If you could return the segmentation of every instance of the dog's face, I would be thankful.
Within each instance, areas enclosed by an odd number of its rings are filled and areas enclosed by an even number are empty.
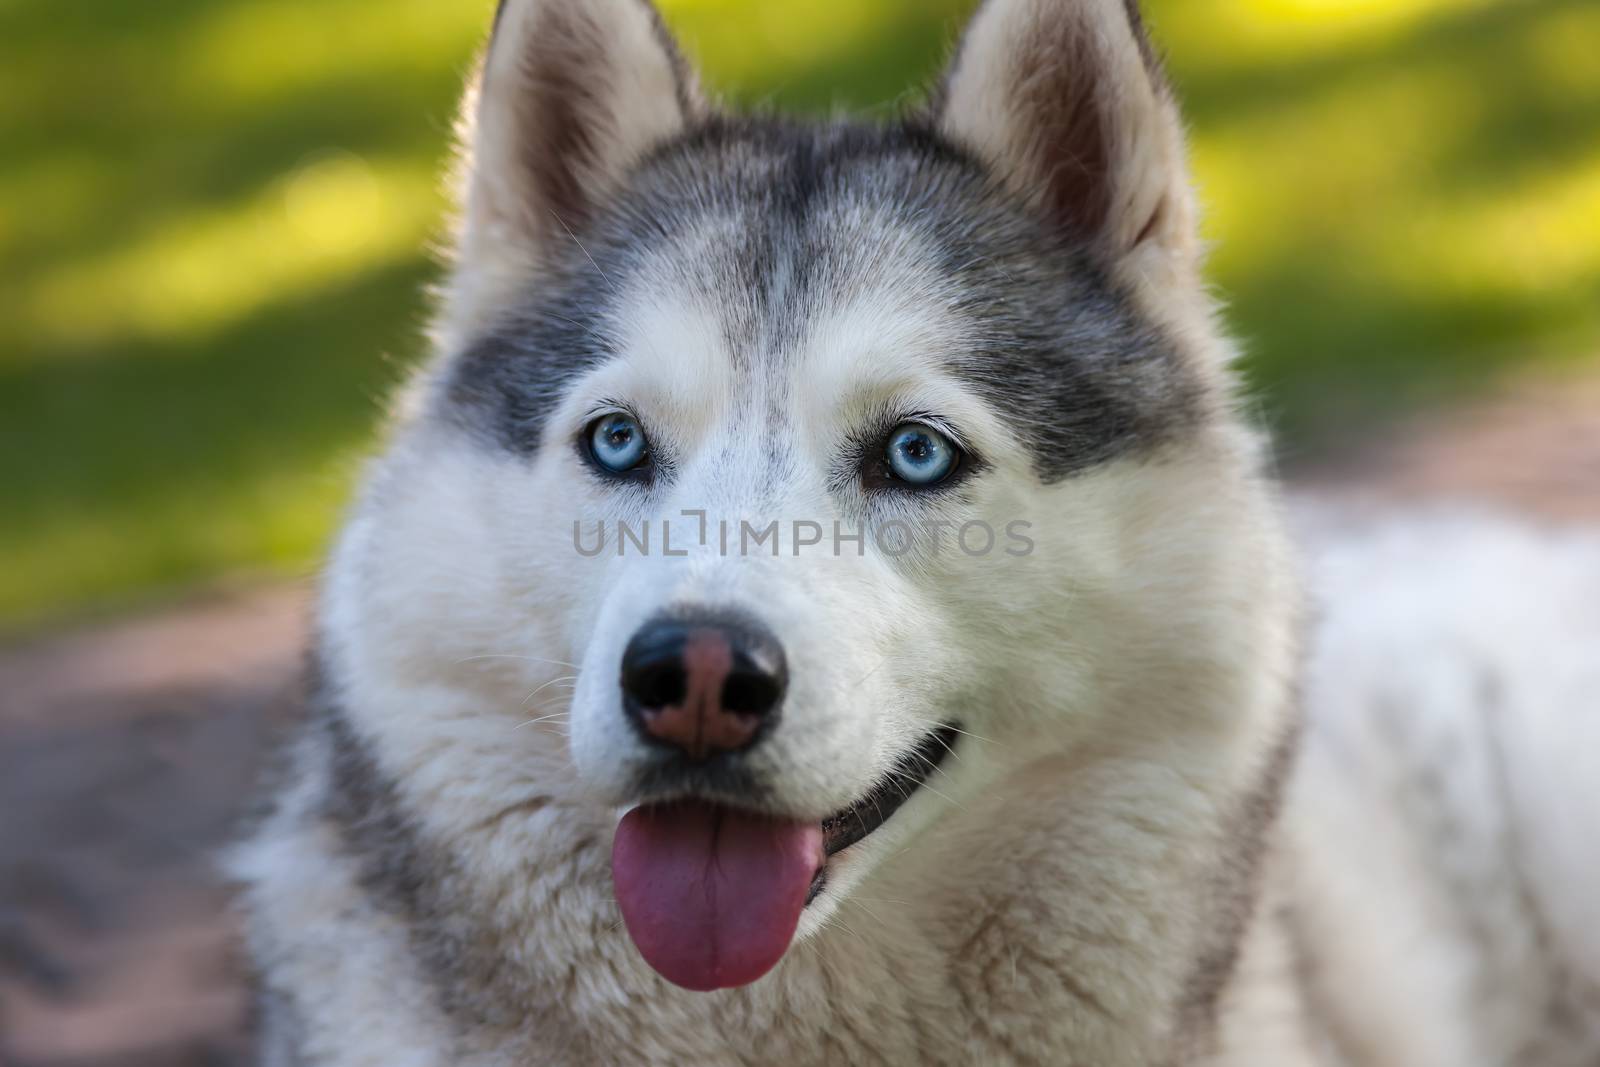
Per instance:
[[[994,0],[971,28],[938,103],[915,121],[879,128],[734,120],[710,112],[652,12],[638,0],[506,0],[474,103],[461,253],[441,327],[441,359],[421,385],[340,551],[327,627],[347,674],[424,710],[381,725],[396,759],[430,769],[441,750],[463,754],[478,776],[450,802],[492,815],[536,788],[566,804],[618,812],[616,892],[639,948],[667,977],[699,989],[749,982],[871,870],[982,789],[1041,754],[1186,729],[1158,717],[1172,693],[1210,685],[1242,636],[1216,597],[1248,595],[1255,558],[1248,439],[1228,415],[1222,359],[1199,285],[1175,118],[1137,24],[1119,0]],[[717,889],[755,902],[705,909]],[[695,943],[729,941],[703,959]]]

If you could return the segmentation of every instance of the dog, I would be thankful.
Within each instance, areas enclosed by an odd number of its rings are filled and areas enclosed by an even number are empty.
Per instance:
[[[1533,640],[1558,600],[1569,627],[1597,633],[1594,543],[1461,516],[1362,524],[1301,514],[1314,595],[1307,597],[1265,440],[1241,411],[1228,342],[1205,285],[1180,113],[1132,0],[989,0],[978,9],[927,104],[881,124],[734,115],[713,106],[647,0],[504,0],[463,108],[460,214],[429,362],[405,391],[328,565],[308,683],[309,708],[267,810],[232,858],[260,982],[262,1061],[268,1065],[1175,1064],[1594,1064],[1597,1053],[1595,862],[1568,847],[1596,829],[1594,724],[1560,712],[1597,692],[1597,657],[1559,652],[1582,643]]]

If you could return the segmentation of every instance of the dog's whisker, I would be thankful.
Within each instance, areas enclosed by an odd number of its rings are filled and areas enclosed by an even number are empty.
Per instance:
[[[548,722],[565,720],[569,717],[569,712],[559,712],[523,721],[513,728],[519,730],[525,727],[532,726]]]
[[[581,669],[579,664],[567,661],[516,654],[479,654],[455,660],[456,665],[485,660],[500,659],[506,659],[530,662],[542,663],[566,667],[576,670]]]
[[[556,707],[564,702],[564,698],[557,698],[542,702],[538,705],[524,710],[531,711],[541,718],[547,715],[559,716],[563,719],[570,719],[570,706]]]
[[[576,678],[575,674],[574,676],[566,676],[548,681],[537,688],[524,699],[521,706],[526,707],[542,692],[557,684],[574,682]]]
[[[1000,743],[991,739],[954,725],[944,724],[951,732],[972,738],[977,741],[1001,747]]]
[[[922,784],[929,792],[942,799],[953,806],[962,811],[966,811],[965,805],[934,787],[928,784],[924,781]]]
[[[950,756],[958,761],[961,761],[961,757],[954,747],[940,735],[936,733],[935,739],[945,750]]]
[[[948,778],[953,779],[949,772],[941,766],[941,762],[930,758],[922,753],[913,751],[911,757],[921,761],[932,772],[936,772]],[[959,760],[953,747],[935,734],[935,738],[950,755]]]
[[[865,904],[861,899],[850,896],[842,897],[842,903],[850,904],[858,908],[862,911],[876,924],[881,926],[884,923],[880,916]]]
[[[836,925],[842,928],[853,938],[860,939],[860,935],[844,921],[837,910],[826,920],[825,925]]]
[[[860,679],[852,685],[847,688],[850,693],[859,688],[890,660],[890,656],[887,654],[881,658],[877,664]]]
[[[926,778],[918,779],[903,772],[892,772],[895,778],[902,781],[908,786],[907,795],[916,788],[924,788],[935,795],[961,810],[966,810],[963,804],[943,793],[927,782]]]

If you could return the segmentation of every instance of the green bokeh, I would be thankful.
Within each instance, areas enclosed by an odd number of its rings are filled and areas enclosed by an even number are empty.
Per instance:
[[[101,612],[236,576],[303,573],[318,557],[365,442],[403,368],[419,354],[431,265],[422,248],[438,234],[444,203],[435,177],[448,155],[455,94],[490,15],[492,0],[0,0],[0,486],[0,630]],[[1600,4],[1585,0],[1162,0],[1146,5],[1190,115],[1218,287],[1248,354],[1246,365],[1259,405],[1295,453],[1315,452],[1411,406],[1452,398],[1517,365],[1592,358],[1600,329]],[[934,76],[969,0],[816,0],[803,4],[668,0],[666,12],[718,92],[746,104],[885,112]]]

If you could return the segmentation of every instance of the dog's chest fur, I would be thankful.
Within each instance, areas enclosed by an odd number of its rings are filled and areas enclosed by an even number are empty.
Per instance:
[[[1097,768],[1072,788],[1051,788],[1071,767],[1038,767],[1035,800],[974,813],[975,825],[1005,824],[1007,833],[965,834],[959,820],[923,866],[867,881],[828,926],[800,944],[767,980],[745,989],[705,995],[676,990],[649,971],[620,931],[601,830],[587,817],[553,807],[461,842],[448,858],[420,843],[379,792],[340,798],[349,758],[312,745],[301,748],[302,769],[321,768],[274,817],[247,860],[258,883],[254,901],[266,926],[296,931],[257,946],[273,966],[273,984],[324,990],[319,999],[268,998],[266,1031],[286,1063],[813,1064],[1047,1063],[1069,1049],[1085,1063],[1165,1063],[1215,1044],[1215,1014],[1232,967],[1210,959],[1238,935],[1250,889],[1221,877],[1224,867],[1180,852],[1160,818],[1117,809],[1135,790],[1140,768]],[[1164,874],[1187,862],[1192,878],[1139,878],[1140,864],[1159,865]],[[1093,778],[1120,784],[1101,793]]]

